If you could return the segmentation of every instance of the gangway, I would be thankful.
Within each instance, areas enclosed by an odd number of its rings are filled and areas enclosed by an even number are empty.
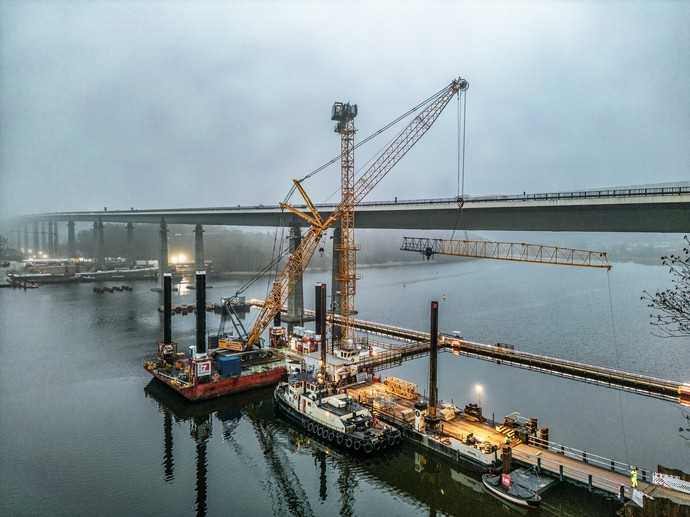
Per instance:
[[[496,363],[525,369],[622,390],[681,404],[690,407],[690,385],[677,381],[653,377],[615,369],[573,361],[545,355],[526,352],[503,346],[485,344],[442,333],[439,337],[439,347],[443,350]],[[405,358],[419,357],[429,352],[430,333],[381,323],[358,319],[353,319],[352,324],[358,331],[391,339],[405,344],[395,350],[370,358],[359,364],[362,370],[368,368],[379,370],[396,366]],[[327,317],[328,321],[337,325],[341,323],[340,316],[329,313]],[[249,304],[259,306],[264,302],[259,299],[248,300]],[[305,308],[305,314],[313,316],[313,311]]]

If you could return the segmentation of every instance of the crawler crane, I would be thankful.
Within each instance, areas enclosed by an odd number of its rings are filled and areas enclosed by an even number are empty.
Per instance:
[[[291,275],[305,271],[325,232],[345,215],[348,227],[352,227],[354,209],[433,125],[453,97],[467,90],[469,82],[459,77],[418,106],[419,112],[359,177],[355,182],[353,176],[354,126],[352,122],[357,109],[350,106],[350,115],[336,119],[341,127],[341,166],[347,177],[342,181],[343,199],[328,217],[323,218],[298,180],[292,182],[306,204],[304,210],[282,202],[281,207],[309,224],[309,228],[296,248],[289,256],[283,269],[278,272],[267,297],[247,337],[244,348],[251,348],[259,343],[262,332],[282,308],[289,293],[289,279]],[[354,240],[347,240],[347,259],[339,274],[340,281],[347,281],[347,303],[347,316],[351,317],[352,297],[354,293]],[[344,336],[353,335],[348,318],[344,322]]]

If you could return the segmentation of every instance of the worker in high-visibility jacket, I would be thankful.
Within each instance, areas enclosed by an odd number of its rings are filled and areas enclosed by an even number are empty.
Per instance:
[[[631,486],[636,489],[638,485],[638,476],[637,467],[633,466],[631,470],[630,478],[631,480]]]

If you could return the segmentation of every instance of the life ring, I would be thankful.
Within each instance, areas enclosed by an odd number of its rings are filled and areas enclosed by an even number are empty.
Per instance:
[[[327,437],[329,441],[333,441],[335,437],[335,433],[333,431],[329,431],[328,433],[328,437]]]
[[[373,448],[372,444],[370,442],[366,442],[364,445],[364,452],[368,454],[372,452]]]
[[[359,440],[355,440],[354,442],[354,446],[353,446],[355,451],[359,451],[360,450],[362,445],[360,441]]]
[[[353,444],[353,440],[350,438],[346,438],[344,442],[345,446],[348,448],[352,448]]]
[[[339,432],[336,436],[336,442],[338,445],[342,445],[343,443],[343,437]]]

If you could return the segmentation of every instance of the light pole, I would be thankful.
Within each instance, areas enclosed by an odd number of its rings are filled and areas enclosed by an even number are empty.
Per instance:
[[[483,386],[479,384],[476,384],[474,388],[478,399],[478,404],[480,408],[482,405],[481,401],[481,397],[483,390]]]

